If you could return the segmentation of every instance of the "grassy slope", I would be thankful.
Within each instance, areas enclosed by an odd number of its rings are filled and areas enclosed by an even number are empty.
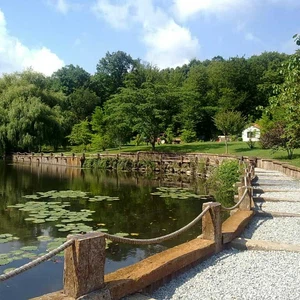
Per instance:
[[[229,154],[240,156],[254,156],[262,158],[268,158],[280,160],[296,166],[300,167],[300,149],[295,150],[294,158],[291,160],[287,159],[286,151],[282,150],[274,152],[268,149],[262,149],[257,145],[251,151],[245,142],[229,142]],[[156,151],[163,152],[175,152],[182,153],[197,152],[202,153],[225,154],[225,147],[224,143],[220,142],[197,142],[195,143],[190,143],[188,144],[184,143],[177,145],[170,144],[166,145],[157,145]],[[139,146],[129,145],[123,147],[120,149],[111,149],[104,152],[107,153],[131,152],[142,151],[152,151],[150,146],[143,145]],[[92,153],[96,153],[96,151],[87,153],[87,156]],[[100,153],[104,153],[101,150]]]

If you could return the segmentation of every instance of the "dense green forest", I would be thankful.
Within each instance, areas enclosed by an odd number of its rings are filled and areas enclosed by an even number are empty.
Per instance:
[[[80,66],[68,65],[55,72],[50,78],[29,69],[21,73],[4,74],[0,79],[0,153],[8,153],[14,151],[28,151],[54,150],[72,145],[80,146],[82,150],[88,149],[99,151],[112,147],[116,147],[133,141],[137,144],[147,140],[154,148],[158,138],[164,135],[166,142],[171,142],[176,137],[180,137],[182,141],[189,142],[200,140],[214,140],[223,130],[222,124],[227,123],[225,135],[239,134],[242,126],[256,121],[262,126],[264,147],[285,147],[291,150],[299,146],[300,126],[300,106],[298,105],[300,92],[300,54],[289,55],[273,52],[267,52],[247,58],[243,57],[234,57],[227,59],[217,56],[210,60],[192,60],[189,64],[173,69],[159,69],[134,58],[121,51],[107,54],[97,64],[95,74],[91,75]]]

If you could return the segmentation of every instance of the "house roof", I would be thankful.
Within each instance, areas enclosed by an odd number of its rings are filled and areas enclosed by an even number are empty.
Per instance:
[[[254,123],[250,124],[248,127],[244,128],[247,129],[251,127],[254,127],[258,129],[262,129],[261,128],[258,124]]]

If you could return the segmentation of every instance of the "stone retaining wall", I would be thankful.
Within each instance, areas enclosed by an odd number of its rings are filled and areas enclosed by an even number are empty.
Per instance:
[[[82,167],[84,161],[84,157],[79,157],[74,155],[72,156],[66,156],[63,154],[59,155],[61,156],[49,154],[51,155],[28,153],[17,153],[12,155],[12,161],[15,163],[34,164],[39,165],[44,164],[55,165],[73,167]]]
[[[295,178],[300,179],[300,168],[290,165],[284,162],[276,161],[278,160],[264,159],[259,158],[258,157],[256,166],[264,169],[278,171],[283,173],[287,175]]]

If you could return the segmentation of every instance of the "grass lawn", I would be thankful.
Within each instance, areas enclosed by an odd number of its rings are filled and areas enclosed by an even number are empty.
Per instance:
[[[254,156],[262,158],[267,158],[274,159],[286,162],[293,165],[300,167],[300,149],[295,149],[294,153],[294,157],[291,161],[287,157],[287,152],[283,150],[278,151],[274,152],[268,149],[262,149],[256,144],[254,149],[250,149],[245,142],[230,142],[228,145],[228,150],[229,154],[240,156]],[[156,151],[161,152],[169,152],[188,153],[193,152],[204,153],[221,154],[225,154],[225,144],[222,142],[197,142],[193,143],[172,144],[156,145]],[[151,146],[143,145],[139,146],[131,145],[122,146],[121,149],[109,149],[104,152],[114,154],[115,153],[126,152],[147,151],[151,151]],[[97,151],[93,151],[91,152],[86,152],[87,157],[88,155],[97,153]],[[99,151],[99,153],[103,153],[103,151]]]

